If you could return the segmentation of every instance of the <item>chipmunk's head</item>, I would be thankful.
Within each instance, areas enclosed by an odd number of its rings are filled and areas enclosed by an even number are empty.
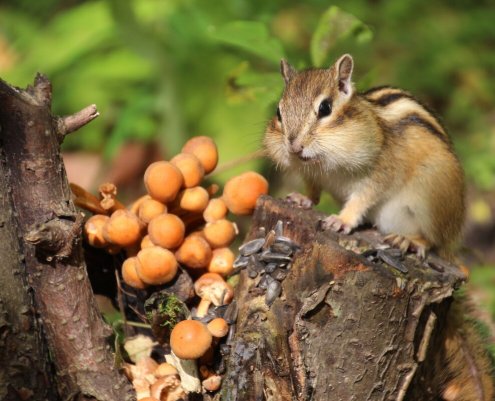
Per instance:
[[[318,164],[323,170],[331,170],[339,168],[350,170],[362,169],[374,158],[381,144],[376,144],[376,132],[372,132],[375,123],[369,111],[357,98],[352,80],[353,60],[350,55],[346,54],[339,58],[335,64],[327,69],[309,69],[298,72],[284,60],[281,61],[281,72],[285,82],[285,88],[277,109],[277,115],[269,122],[266,132],[264,142],[267,151],[277,164],[286,167],[297,165],[308,167]]]

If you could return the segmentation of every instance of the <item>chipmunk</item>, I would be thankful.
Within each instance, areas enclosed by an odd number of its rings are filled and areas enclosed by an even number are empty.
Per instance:
[[[321,191],[326,190],[343,205],[339,214],[330,216],[323,221],[322,228],[349,233],[365,221],[371,223],[387,236],[386,240],[403,251],[414,250],[424,258],[426,251],[433,248],[445,255],[449,254],[461,231],[464,213],[464,183],[463,172],[446,131],[436,117],[430,111],[407,92],[393,87],[378,87],[361,94],[357,93],[352,82],[353,58],[346,53],[329,69],[311,69],[298,72],[283,59],[281,63],[281,71],[286,85],[275,116],[269,123],[265,134],[264,145],[269,156],[281,167],[301,173],[309,189],[309,203],[306,198],[293,197],[303,208],[318,202]]]
[[[432,112],[407,92],[393,87],[378,87],[363,93],[357,93],[352,82],[353,58],[345,53],[329,69],[311,69],[298,72],[283,59],[281,63],[281,72],[285,82],[285,88],[276,113],[267,126],[264,141],[265,152],[281,167],[301,174],[309,189],[309,198],[294,193],[290,198],[304,208],[318,202],[321,191],[326,190],[343,205],[339,214],[327,217],[322,223],[323,228],[349,233],[363,223],[368,222],[376,226],[388,242],[406,252],[413,249],[423,260],[428,249],[438,250],[443,257],[450,257],[461,230],[464,217],[464,182],[463,171],[445,129]],[[447,319],[447,340],[438,355],[437,378],[441,392],[438,398],[448,401],[490,401],[494,395],[494,384],[490,358],[469,321],[468,303],[455,301]]]

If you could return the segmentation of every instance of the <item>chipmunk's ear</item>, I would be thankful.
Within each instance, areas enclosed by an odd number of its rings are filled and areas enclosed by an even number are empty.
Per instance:
[[[280,67],[281,73],[283,77],[286,84],[289,82],[296,73],[296,71],[285,59],[281,59]]]
[[[351,55],[347,54],[341,56],[335,64],[336,74],[337,72],[338,85],[339,91],[347,97],[351,97],[353,90],[352,81],[353,63],[353,59]]]

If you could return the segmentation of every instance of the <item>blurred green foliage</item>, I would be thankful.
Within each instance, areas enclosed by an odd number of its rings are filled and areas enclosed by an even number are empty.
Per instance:
[[[101,116],[81,132],[66,139],[65,148],[101,151],[110,159],[123,142],[130,140],[148,141],[158,140],[166,157],[176,153],[187,137],[200,134],[209,135],[217,140],[223,161],[234,159],[258,148],[266,120],[271,116],[283,85],[278,73],[279,58],[286,57],[297,67],[330,65],[342,52],[352,52],[356,61],[355,78],[360,88],[387,83],[406,88],[437,110],[450,130],[469,178],[481,189],[493,189],[495,185],[495,79],[495,54],[493,50],[495,34],[495,8],[490,0],[474,2],[464,1],[419,0],[404,2],[350,0],[329,2],[321,0],[299,2],[292,0],[221,0],[217,1],[183,0],[86,1],[76,0],[4,0],[0,5],[0,76],[9,82],[22,87],[30,83],[38,70],[45,73],[54,85],[53,107],[56,114],[69,114],[91,103],[97,103]]]

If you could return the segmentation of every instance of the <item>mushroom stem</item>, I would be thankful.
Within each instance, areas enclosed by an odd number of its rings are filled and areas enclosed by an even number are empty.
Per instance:
[[[132,384],[136,392],[136,399],[141,400],[139,399],[150,397],[150,384],[144,377],[142,378],[133,379]]]
[[[208,312],[208,310],[211,304],[211,301],[209,301],[203,298],[201,298],[201,300],[198,306],[196,314],[196,317],[201,318],[205,316]]]
[[[70,183],[70,187],[74,197],[73,201],[75,205],[81,208],[89,211],[95,214],[108,214],[107,210],[103,209],[98,198],[97,197],[76,184]]]
[[[165,356],[166,362],[174,366],[178,371],[179,375],[181,379],[181,385],[183,389],[187,392],[201,392],[201,382],[199,378],[196,360],[186,360],[178,358],[171,350],[171,354],[168,354]]]

